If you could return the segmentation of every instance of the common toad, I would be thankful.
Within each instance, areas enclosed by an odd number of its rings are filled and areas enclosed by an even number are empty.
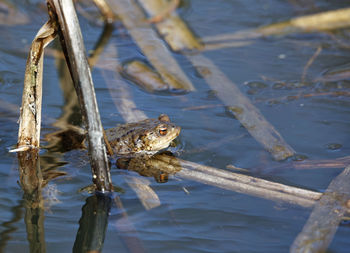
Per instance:
[[[157,119],[146,119],[138,122],[125,124],[105,130],[106,135],[110,145],[115,155],[120,156],[130,155],[140,153],[153,154],[169,146],[170,142],[178,136],[181,130],[181,128],[173,123],[171,123],[169,117],[162,113]]]

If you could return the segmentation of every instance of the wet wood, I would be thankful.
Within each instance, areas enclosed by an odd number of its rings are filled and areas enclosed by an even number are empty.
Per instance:
[[[257,31],[264,35],[276,35],[285,33],[300,32],[308,32],[319,31],[332,30],[337,29],[346,28],[350,26],[350,18],[349,20],[350,12],[350,8],[345,8],[343,9],[333,10],[305,16],[294,18],[288,21],[283,22],[269,25],[258,29]]]
[[[148,66],[144,63],[140,61],[135,60],[124,64],[122,72],[121,72],[123,76],[132,81],[136,84],[150,93],[158,91],[163,91],[169,89],[169,87],[162,79],[159,75]]]
[[[203,48],[203,44],[196,37],[192,31],[188,27],[186,23],[177,15],[176,11],[168,11],[174,9],[174,6],[171,5],[177,2],[171,3],[165,0],[139,0],[139,2],[146,11],[151,18],[151,20],[154,19],[157,30],[167,43],[174,51],[189,50],[199,50]],[[161,19],[155,17],[162,17]]]
[[[346,157],[342,157],[334,159],[314,160],[295,161],[295,162],[286,163],[279,165],[270,167],[271,171],[281,170],[292,169],[303,170],[316,169],[337,168],[343,168],[350,164],[350,156],[344,156]]]
[[[39,31],[32,43],[27,60],[24,80],[24,84],[20,114],[17,149],[12,151],[21,151],[28,150],[31,148],[39,148],[40,144],[41,113],[42,95],[43,58],[44,53],[44,49],[55,37],[55,29],[52,22],[48,21]]]
[[[120,69],[121,67],[120,63],[118,60],[118,55],[117,48],[112,45],[108,45],[100,58],[99,65],[105,66],[109,66],[110,70],[104,68],[100,68],[103,77],[105,81],[113,101],[117,109],[126,123],[135,122],[142,120],[147,118],[147,115],[142,111],[138,109],[128,89],[128,85],[124,79],[116,69]]]
[[[327,31],[346,28],[350,26],[350,22],[349,18],[350,14],[350,8],[346,8],[342,9],[334,10],[293,18],[284,22],[280,22],[254,29],[245,30],[232,33],[209,36],[202,38],[202,42],[206,45],[208,45],[219,42],[224,43],[228,43],[227,46],[230,47],[229,42],[238,42],[244,40],[251,40],[267,36],[280,35],[292,33],[309,32],[314,32]]]
[[[291,156],[296,152],[288,145],[277,131],[264,117],[259,111],[239,89],[235,84],[226,77],[224,73],[217,68],[213,62],[204,56],[199,54],[195,55],[187,55],[187,57],[197,70],[200,75],[205,79],[211,88],[217,92],[217,95],[225,104],[234,115],[256,140],[264,146],[273,156],[277,160],[283,160]],[[158,32],[162,34],[160,25],[168,27],[173,29],[168,29],[167,33],[172,34],[177,34],[165,39],[171,47],[173,39],[177,44],[181,44],[182,48],[192,49],[192,45],[190,41],[186,40],[187,36],[180,36],[186,31],[190,32],[185,23],[181,23],[182,25],[177,29],[178,23],[174,20],[166,19],[167,24],[163,24],[165,21],[156,25]],[[158,14],[167,2],[163,0],[141,0],[140,2],[149,14],[152,15]],[[177,19],[181,20],[178,16]]]
[[[332,240],[340,222],[346,212],[350,211],[350,166],[348,166],[343,172],[334,179],[332,181],[326,191],[322,195],[320,201],[317,202],[307,222],[304,226],[303,229],[296,238],[291,247],[289,252],[326,252],[327,249]]]
[[[275,201],[281,201],[306,207],[310,207],[320,198],[321,193],[290,186],[254,177],[222,170],[208,166],[201,165],[188,161],[175,158],[174,161],[181,164],[181,170],[176,175],[184,178],[201,182],[207,184],[226,189]],[[174,164],[173,157],[162,157],[163,160],[172,165]]]
[[[162,9],[160,9],[158,13],[152,17],[148,19],[147,18],[147,22],[152,23],[158,23],[163,21],[169,17],[172,13],[176,11],[180,4],[180,0],[172,0],[165,3],[167,5]],[[153,2],[155,2],[154,0]]]
[[[84,121],[88,132],[89,154],[92,171],[92,175],[93,181],[96,186],[98,191],[111,191],[112,187],[106,150],[103,138],[103,130],[98,109],[92,78],[85,53],[85,49],[79,24],[72,1],[70,0],[48,0],[49,12],[52,20],[57,20],[59,25],[58,33],[60,37],[61,44],[67,61],[78,97],[83,116]]]
[[[124,176],[124,178],[129,186],[134,190],[145,209],[148,210],[152,209],[161,205],[161,204],[160,200],[158,196],[151,187],[150,185],[151,183],[148,179],[144,178],[129,176]]]
[[[217,68],[211,60],[202,55],[189,55],[188,58],[197,69],[200,75],[202,75],[210,86],[212,90],[216,90],[216,95],[223,101],[230,111],[259,143],[268,151],[269,151],[276,160],[283,160],[295,154],[293,148],[289,146],[278,132],[264,117],[260,112],[239,89],[221,70]]]
[[[338,81],[345,80],[350,78],[350,65],[348,64],[344,64],[346,65],[338,66],[329,70],[320,77],[314,79],[313,81],[316,82],[333,82]]]
[[[159,74],[164,81],[173,89],[177,89],[189,91],[195,90],[195,88],[172,56],[165,44],[159,39],[157,33],[154,31],[149,23],[145,22],[146,18],[140,7],[136,4],[134,0],[108,0],[106,1],[112,9],[122,21],[125,26],[132,37],[138,45],[151,64]]]
[[[282,184],[242,174],[219,169],[213,167],[201,165],[196,163],[180,159],[175,157],[167,152],[159,153],[151,157],[118,158],[117,163],[117,168],[131,170],[136,172],[143,176],[152,176],[159,182],[166,182],[171,174],[177,177],[199,182],[228,190],[275,201],[284,202],[305,207],[311,207],[321,198],[321,193]]]

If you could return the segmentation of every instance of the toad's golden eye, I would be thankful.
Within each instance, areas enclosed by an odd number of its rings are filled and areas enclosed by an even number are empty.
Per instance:
[[[168,128],[164,127],[159,129],[159,133],[161,136],[165,136],[167,133],[167,129]]]

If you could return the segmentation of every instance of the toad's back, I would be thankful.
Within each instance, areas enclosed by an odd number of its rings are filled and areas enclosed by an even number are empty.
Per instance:
[[[154,153],[169,146],[170,142],[179,135],[181,128],[172,123],[167,115],[162,114],[156,119],[147,119],[142,121],[120,125],[116,127],[105,130],[107,138],[113,150],[114,154],[119,155],[126,155],[138,153]]]

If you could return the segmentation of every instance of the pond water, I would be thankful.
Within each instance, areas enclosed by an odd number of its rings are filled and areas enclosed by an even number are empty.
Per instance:
[[[110,213],[102,252],[288,252],[289,248],[309,217],[311,209],[246,195],[174,176],[167,183],[159,184],[151,177],[143,178],[134,172],[118,170],[114,164],[111,172],[113,184],[123,189],[123,193],[116,193],[123,207],[113,202]],[[257,39],[248,45],[203,52],[229,79],[236,84],[299,155],[311,160],[334,159],[347,156],[350,150],[350,100],[348,96],[333,96],[337,92],[349,92],[350,84],[349,79],[318,81],[325,73],[345,68],[350,58],[348,29],[332,35],[326,33],[294,34]],[[278,162],[267,152],[227,110],[204,79],[199,76],[194,67],[184,55],[172,53],[197,90],[186,94],[150,94],[127,80],[128,90],[138,107],[151,118],[165,112],[182,130],[175,149],[177,156],[185,160],[226,170],[228,165],[251,169],[250,175],[285,184],[322,192],[344,168],[301,170],[287,168],[292,159]],[[13,0],[0,3],[16,11],[18,23],[9,25],[10,20],[0,26],[0,156],[1,195],[0,200],[0,252],[39,252],[30,247],[25,219],[26,210],[22,190],[18,183],[19,179],[18,162],[16,154],[8,152],[17,142],[19,108],[22,94],[25,64],[30,43],[41,26],[48,19],[43,1],[21,1]],[[79,149],[63,152],[59,148],[51,147],[45,136],[58,130],[68,104],[74,99],[60,88],[71,81],[58,70],[58,61],[50,54],[59,44],[54,42],[49,48],[44,64],[43,97],[42,148],[40,152],[42,169],[50,172],[61,171],[67,174],[51,180],[43,190],[45,200],[44,223],[44,246],[47,252],[71,252],[76,240],[83,207],[87,201],[93,201],[88,193],[78,190],[91,184],[91,174],[87,150]],[[207,37],[249,29],[306,14],[346,7],[345,1],[305,1],[304,5],[296,1],[235,1],[219,0],[215,1],[187,0],[182,2],[179,13],[198,37]],[[97,64],[92,73],[103,126],[112,127],[124,121],[111,98],[102,67]],[[116,22],[114,31],[107,45],[118,47],[118,60],[122,63],[132,59],[146,59],[120,22]],[[87,51],[93,49],[103,29],[100,22],[93,19],[98,13],[94,6],[83,5],[78,14]],[[125,179],[132,176],[147,181],[159,197],[161,204],[147,211]],[[330,252],[348,252],[350,247],[350,227],[345,223],[340,225],[329,248]],[[323,49],[307,71],[305,82],[301,82],[304,68],[319,46]],[[79,110],[75,108],[66,122],[79,126],[81,122]],[[309,95],[287,100],[285,96],[297,96],[301,94]],[[286,168],[275,170],[270,169],[278,166]],[[117,86],[119,80],[111,80]]]

